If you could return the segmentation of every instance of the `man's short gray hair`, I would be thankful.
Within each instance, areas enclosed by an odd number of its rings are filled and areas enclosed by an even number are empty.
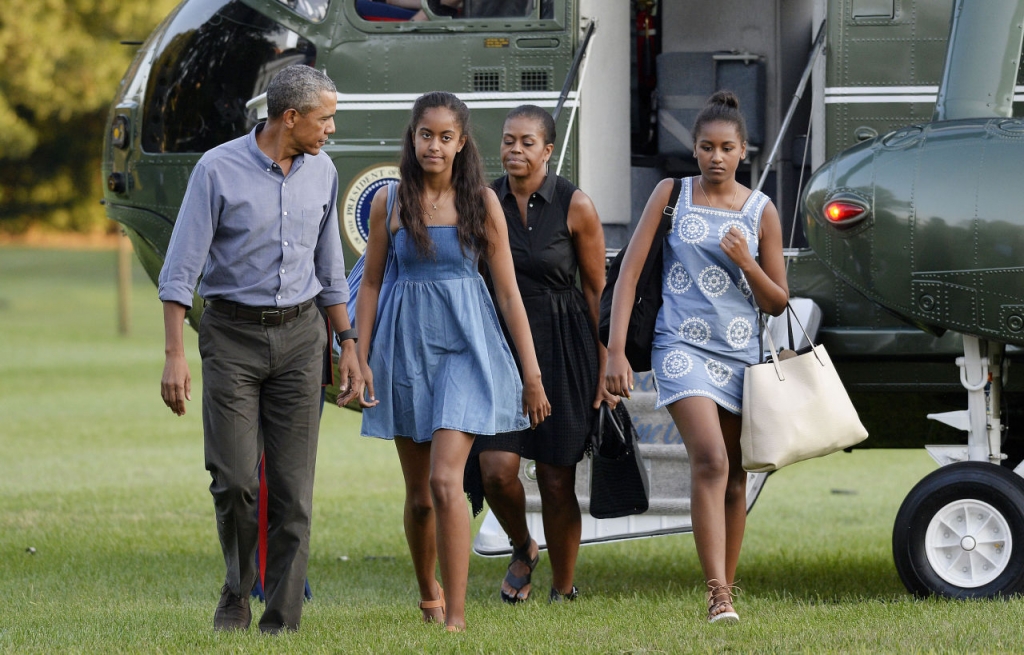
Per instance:
[[[267,89],[267,109],[269,118],[279,118],[287,110],[293,108],[303,115],[321,106],[323,92],[336,93],[336,85],[324,72],[303,64],[296,64],[284,68],[273,77]]]

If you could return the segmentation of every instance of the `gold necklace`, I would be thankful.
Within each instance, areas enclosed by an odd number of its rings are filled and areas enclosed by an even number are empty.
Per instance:
[[[716,208],[710,200],[710,199],[704,188],[701,175],[701,177],[698,177],[698,183],[707,203],[709,207]],[[738,192],[739,185],[735,184],[734,192],[728,211],[734,211],[734,207],[736,199]]]
[[[432,212],[431,212],[427,212],[430,220],[433,221],[434,217],[433,212],[436,212],[438,208],[438,204],[440,204],[452,189],[454,187],[450,185],[448,189],[434,202],[427,200],[427,201],[432,207]]]

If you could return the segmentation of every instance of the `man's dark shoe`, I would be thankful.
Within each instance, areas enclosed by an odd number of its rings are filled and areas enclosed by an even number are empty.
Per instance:
[[[223,631],[247,630],[251,622],[251,613],[248,594],[240,596],[233,593],[227,584],[222,587],[220,599],[214,614],[214,630]]]
[[[291,632],[296,632],[299,628],[288,626],[265,626],[261,624],[259,629],[261,634],[269,636],[274,636]]]

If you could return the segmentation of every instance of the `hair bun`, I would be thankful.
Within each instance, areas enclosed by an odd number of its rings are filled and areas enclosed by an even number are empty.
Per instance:
[[[738,97],[732,92],[728,90],[720,90],[712,94],[707,101],[706,105],[723,105],[730,108],[739,110],[740,104]]]

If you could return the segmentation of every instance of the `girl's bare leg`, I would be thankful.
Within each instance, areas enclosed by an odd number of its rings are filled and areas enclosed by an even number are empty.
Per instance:
[[[676,401],[667,407],[682,438],[690,460],[691,476],[691,513],[694,539],[698,555],[706,580],[727,580],[726,550],[727,538],[725,500],[728,483],[729,457],[723,435],[717,406],[712,400],[702,397],[689,397]]]
[[[465,599],[468,581],[471,536],[469,511],[463,488],[464,469],[474,438],[464,432],[442,429],[434,432],[430,454],[430,475],[429,484],[437,521],[436,539],[442,579],[447,598],[446,628],[459,630],[465,629]]]
[[[730,585],[735,583],[738,564],[744,534],[747,515],[746,498],[746,488],[747,474],[742,467],[742,456],[740,444],[741,417],[719,407],[720,423],[728,455],[729,469],[725,497],[726,548],[725,553],[725,582]]]
[[[404,515],[405,532],[422,601],[439,599],[435,572],[437,557],[435,514],[430,485],[431,443],[415,443],[412,439],[397,437],[395,441],[405,482],[406,492]],[[444,620],[444,614],[441,608],[422,609],[424,621],[440,622]]]

